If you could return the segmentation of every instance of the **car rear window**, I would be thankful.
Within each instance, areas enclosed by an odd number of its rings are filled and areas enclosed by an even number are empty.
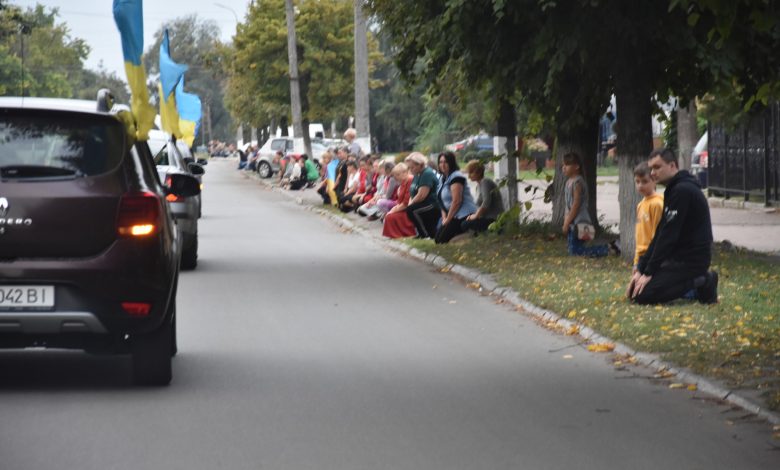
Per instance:
[[[83,176],[98,175],[115,169],[121,160],[126,145],[124,128],[119,122],[115,123],[105,117],[52,112],[46,114],[34,113],[25,114],[15,111],[14,114],[0,113],[0,169],[19,168],[40,168],[68,172]]]

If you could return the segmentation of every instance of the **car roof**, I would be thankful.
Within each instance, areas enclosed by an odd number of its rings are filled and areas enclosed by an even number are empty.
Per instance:
[[[13,108],[24,109],[47,110],[58,110],[103,115],[110,115],[111,113],[97,111],[97,102],[93,100],[86,100],[58,98],[4,97],[0,97],[0,108]]]

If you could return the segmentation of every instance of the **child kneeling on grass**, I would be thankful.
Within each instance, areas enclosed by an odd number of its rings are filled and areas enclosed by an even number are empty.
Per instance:
[[[611,249],[618,256],[621,252],[614,241],[609,244],[594,245],[586,246],[584,242],[590,238],[578,232],[578,226],[593,226],[588,209],[588,190],[583,174],[581,159],[577,153],[567,153],[563,158],[563,172],[567,179],[565,186],[565,199],[567,211],[564,220],[562,231],[568,238],[568,251],[570,255],[597,257],[603,257],[609,254]]]

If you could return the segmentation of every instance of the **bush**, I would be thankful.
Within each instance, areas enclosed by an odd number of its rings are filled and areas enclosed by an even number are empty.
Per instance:
[[[482,150],[478,152],[477,152],[476,156],[479,160],[486,161],[493,160],[494,156],[493,152],[488,150]]]
[[[464,152],[462,160],[466,162],[473,160],[479,159],[478,154],[475,150],[471,150]]]

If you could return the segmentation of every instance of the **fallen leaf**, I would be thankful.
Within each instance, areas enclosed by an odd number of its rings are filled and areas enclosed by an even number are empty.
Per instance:
[[[697,385],[693,384],[691,384],[687,386],[687,390],[692,391],[696,391],[698,390]]]
[[[739,312],[743,310],[743,308],[739,305],[735,305],[734,308],[735,311]]]
[[[569,354],[563,356],[563,359],[570,360],[568,359],[573,359],[573,355]]]
[[[669,385],[670,390],[671,389],[680,389],[685,388],[685,384],[681,383],[673,383]]]
[[[469,288],[475,289],[479,289],[481,286],[480,284],[476,282],[471,282],[473,283],[468,283],[467,286]]]
[[[448,266],[441,268],[440,271],[442,273],[449,273],[451,270],[452,269]]]
[[[592,344],[587,346],[588,351],[595,352],[612,352],[615,348],[615,344],[611,343],[598,343],[596,344]]]
[[[576,310],[572,310],[567,314],[568,318],[573,318],[575,317],[577,313]]]
[[[580,330],[580,326],[578,325],[573,325],[567,330],[566,335],[568,335],[570,336],[579,334]]]

